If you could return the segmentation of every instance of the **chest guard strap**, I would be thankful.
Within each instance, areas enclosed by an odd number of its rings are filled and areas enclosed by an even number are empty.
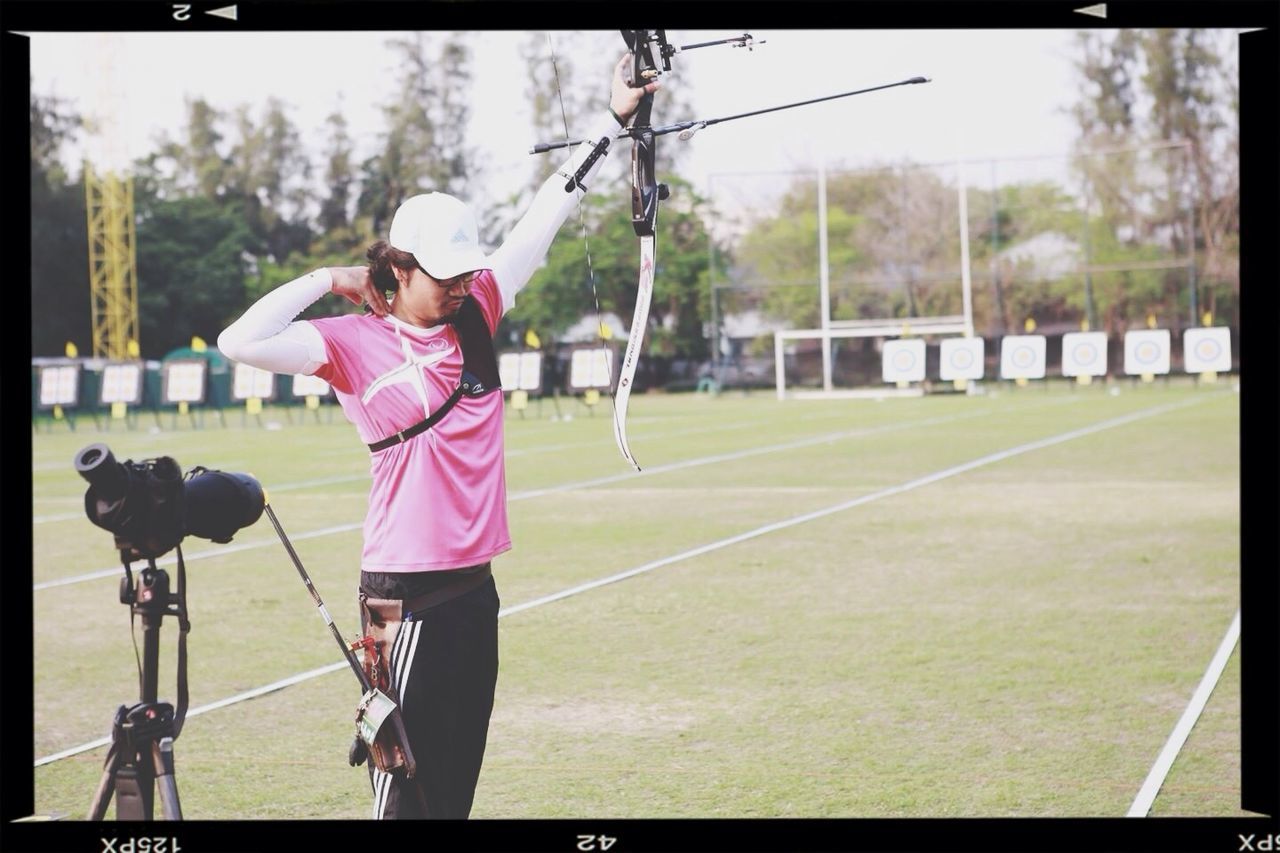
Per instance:
[[[462,396],[479,397],[501,388],[497,362],[492,336],[479,306],[474,297],[468,296],[454,317],[449,322],[455,328],[460,341],[463,358],[463,369],[460,383],[448,399],[427,418],[412,426],[369,445],[371,452],[377,452],[405,441],[429,429],[445,417]]]

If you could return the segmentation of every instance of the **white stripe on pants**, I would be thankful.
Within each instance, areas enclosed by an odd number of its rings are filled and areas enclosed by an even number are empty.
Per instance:
[[[402,623],[389,659],[390,679],[395,689],[395,700],[399,702],[402,716],[406,710],[403,703],[404,691],[412,665],[422,623],[414,621]],[[373,819],[382,819],[385,813],[387,802],[395,777],[374,768],[372,782],[374,795],[373,812]]]

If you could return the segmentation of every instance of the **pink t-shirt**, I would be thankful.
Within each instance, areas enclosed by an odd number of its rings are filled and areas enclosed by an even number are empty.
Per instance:
[[[443,419],[426,432],[371,455],[372,484],[364,527],[363,571],[410,572],[451,569],[481,564],[511,548],[506,506],[503,436],[503,393],[496,391],[474,398],[464,395]],[[464,359],[456,329],[447,323],[423,330],[390,317],[365,314],[310,320],[324,339],[329,361],[314,374],[330,383],[347,418],[355,425],[363,442],[370,444],[421,422],[446,401],[459,384]],[[471,288],[492,335],[503,313],[502,297],[492,271],[482,271]]]

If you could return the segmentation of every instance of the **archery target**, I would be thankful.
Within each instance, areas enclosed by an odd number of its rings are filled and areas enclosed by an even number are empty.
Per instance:
[[[1166,329],[1128,331],[1125,336],[1125,359],[1124,372],[1129,375],[1152,374],[1167,374],[1170,370],[1170,332]]]
[[[316,397],[323,397],[329,395],[330,387],[326,381],[314,375],[293,374],[292,389],[292,394],[295,398]]]
[[[234,371],[232,393],[233,399],[240,401],[252,399],[270,400],[274,398],[275,390],[274,376],[272,372],[241,363],[236,363]]]
[[[100,404],[107,405],[122,403],[128,405],[141,405],[142,399],[144,369],[140,362],[123,363],[107,364],[104,368],[100,393]]]
[[[531,351],[530,352],[504,353],[499,357],[499,370],[501,386],[508,391],[520,390],[527,392],[536,392],[540,389],[542,373],[542,352]]]
[[[1087,376],[1105,376],[1107,372],[1107,340],[1105,332],[1079,332],[1065,334],[1062,339],[1062,375],[1066,377]]]
[[[47,408],[58,406],[75,406],[78,402],[78,389],[80,368],[78,364],[69,365],[47,366],[40,369],[39,376],[39,406]]]
[[[574,350],[571,357],[569,382],[572,389],[609,388],[612,380],[612,351],[606,348],[585,349]]]
[[[206,361],[201,360],[176,360],[165,363],[163,369],[163,399],[165,403],[202,403],[205,397]]]
[[[911,339],[907,340],[889,340],[884,343],[882,353],[882,376],[884,382],[919,382],[925,379],[925,344],[923,339]]]
[[[1043,379],[1046,372],[1046,338],[1042,335],[1009,335],[1002,338],[1001,355],[1001,377],[1005,379]]]
[[[985,341],[981,338],[948,338],[941,341],[940,350],[940,378],[945,381],[964,380],[976,380],[984,377]]]
[[[1183,336],[1183,350],[1184,370],[1188,373],[1218,372],[1222,373],[1229,372],[1232,367],[1230,343],[1230,330],[1224,327],[1186,329]]]

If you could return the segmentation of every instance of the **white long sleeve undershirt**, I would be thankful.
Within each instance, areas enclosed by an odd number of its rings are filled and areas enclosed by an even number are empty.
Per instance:
[[[280,286],[263,296],[218,337],[218,349],[233,360],[277,373],[313,374],[328,360],[324,340],[312,323],[293,319],[332,289],[332,275],[323,267]],[[517,293],[525,286],[543,260],[557,232],[571,212],[576,208],[581,190],[565,192],[565,182],[576,172],[593,148],[593,143],[583,142],[540,187],[529,208],[496,251],[487,258],[502,295],[504,313],[514,306]],[[607,136],[616,145],[617,122],[606,112],[584,138],[594,141]],[[605,161],[603,156],[594,163],[582,181],[589,184]]]

